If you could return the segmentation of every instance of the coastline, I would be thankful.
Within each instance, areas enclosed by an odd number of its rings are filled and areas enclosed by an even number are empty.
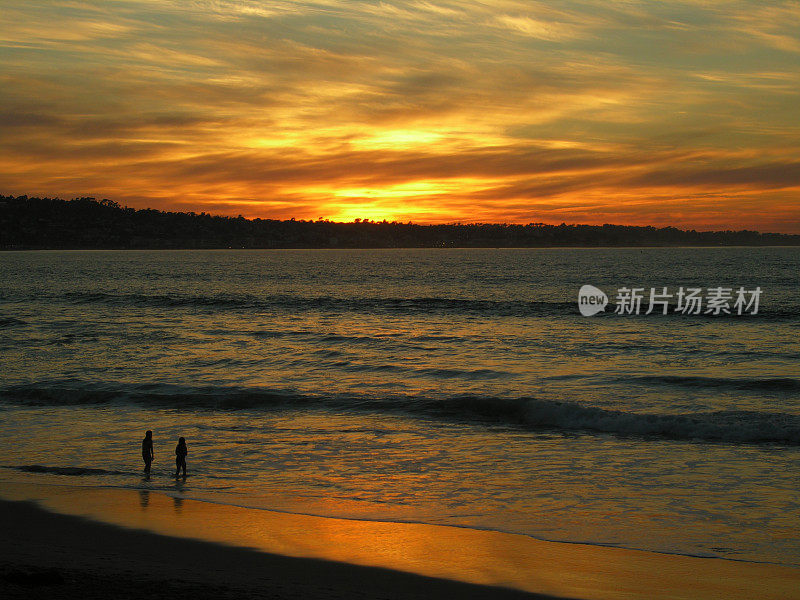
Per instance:
[[[204,600],[260,598],[326,600],[341,598],[381,598],[402,600],[417,598],[452,598],[514,600],[546,600],[545,596],[443,580],[373,568],[309,559],[292,558],[206,542],[165,536],[138,530],[130,530],[77,517],[48,512],[27,502],[0,502],[0,596],[8,600],[40,598],[86,599],[99,598],[162,598]]]
[[[170,588],[173,596],[216,597],[335,598],[339,597],[390,598],[579,598],[583,600],[606,600],[644,598],[746,598],[781,599],[800,598],[800,568],[671,555],[604,547],[538,541],[524,536],[435,525],[350,521],[220,505],[136,490],[3,484],[0,508],[0,588],[8,598],[31,598],[31,591],[42,591],[42,597],[88,598],[96,587],[97,597],[108,597],[107,585],[121,586],[115,597],[140,597],[142,589]],[[16,571],[39,573],[49,568],[62,574],[65,583],[32,585],[10,582],[7,575]]]

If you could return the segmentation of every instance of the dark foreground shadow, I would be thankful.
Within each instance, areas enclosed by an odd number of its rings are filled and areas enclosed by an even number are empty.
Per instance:
[[[266,598],[275,599],[302,598],[310,600],[355,599],[419,600],[424,599],[502,600],[543,599],[548,597],[509,589],[468,584],[382,569],[319,560],[294,558],[191,540],[173,538],[142,531],[124,529],[76,517],[49,513],[29,503],[0,501],[0,597],[11,600],[45,598],[85,600],[113,598],[123,600],[152,597],[155,590],[168,591],[171,599],[204,600]],[[34,572],[47,568],[50,578],[45,586],[27,585],[3,576],[10,572]]]

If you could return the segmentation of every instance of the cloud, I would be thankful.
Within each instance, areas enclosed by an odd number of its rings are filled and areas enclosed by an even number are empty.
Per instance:
[[[573,39],[581,36],[580,30],[573,26],[563,23],[555,21],[545,21],[525,16],[514,16],[505,14],[495,17],[495,23],[499,26],[507,29],[514,33],[529,37],[547,41],[556,41]]]
[[[182,2],[169,0],[53,1],[10,6],[0,30],[4,59],[0,69],[1,185],[6,193],[100,196],[150,206],[292,217],[393,215],[422,220],[579,220],[692,224],[762,223],[771,227],[792,227],[800,156],[800,129],[796,124],[799,14],[796,2],[722,4],[703,0],[672,2],[570,0],[557,4],[525,0],[499,0],[495,2],[318,0],[313,2],[229,0]]]

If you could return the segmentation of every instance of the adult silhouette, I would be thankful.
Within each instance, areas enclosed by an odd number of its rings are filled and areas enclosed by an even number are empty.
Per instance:
[[[144,469],[145,473],[149,473],[154,456],[152,434],[152,430],[147,430],[145,436],[145,437],[142,441],[142,457],[145,464]]]

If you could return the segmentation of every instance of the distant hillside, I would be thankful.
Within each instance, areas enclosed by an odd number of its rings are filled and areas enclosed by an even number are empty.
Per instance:
[[[67,201],[59,199],[0,196],[0,249],[129,249],[228,248],[348,248],[427,247],[675,246],[776,245],[800,245],[800,236],[750,231],[725,231],[709,232],[685,231],[670,227],[663,228],[607,225],[485,224],[420,225],[408,223],[363,221],[352,223],[313,221],[249,219],[198,214],[124,208],[111,201],[80,198]]]

